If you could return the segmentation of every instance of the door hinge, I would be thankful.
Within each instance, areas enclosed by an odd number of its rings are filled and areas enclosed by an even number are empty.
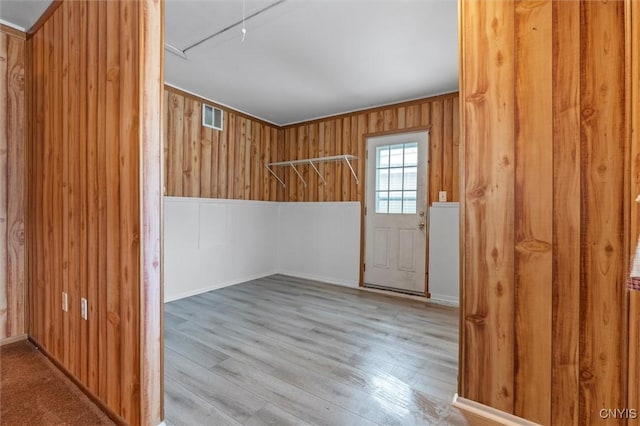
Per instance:
[[[365,153],[365,158],[368,159],[368,150],[366,150]]]
[[[363,271],[366,271],[366,264],[367,263],[363,264]]]
[[[368,210],[366,206],[365,205],[364,214],[367,215]]]

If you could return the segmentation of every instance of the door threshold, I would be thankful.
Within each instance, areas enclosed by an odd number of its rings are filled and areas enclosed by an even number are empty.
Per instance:
[[[362,287],[358,287],[359,290],[391,296],[402,298],[410,299],[424,302],[429,300],[426,296],[418,294],[414,294],[401,291],[384,287],[374,287],[370,285],[366,285]]]

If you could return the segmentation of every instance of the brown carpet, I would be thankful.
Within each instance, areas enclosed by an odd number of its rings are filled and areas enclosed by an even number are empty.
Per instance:
[[[0,352],[0,425],[113,425],[114,423],[61,372],[29,342],[25,341],[1,347]]]

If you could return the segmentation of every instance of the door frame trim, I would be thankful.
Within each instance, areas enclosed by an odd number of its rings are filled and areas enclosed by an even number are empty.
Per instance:
[[[360,219],[360,260],[359,287],[364,287],[365,245],[365,234],[366,230],[365,223],[365,217],[367,177],[367,165],[368,139],[381,136],[386,136],[405,133],[426,132],[430,135],[432,124],[425,126],[419,126],[376,132],[364,133],[360,142],[364,148],[365,158],[360,160],[364,162],[364,172],[360,180],[363,189],[362,190],[363,197],[360,201],[361,212]],[[428,238],[429,234],[429,230],[427,229],[426,247],[425,254],[425,297],[430,298],[428,283],[428,276],[429,272],[428,268],[429,250]],[[430,204],[430,185],[427,185],[426,194],[427,208]],[[427,179],[430,178],[431,165],[430,161],[427,161],[426,168]],[[431,150],[430,139],[428,139],[427,147],[428,155],[430,159]]]

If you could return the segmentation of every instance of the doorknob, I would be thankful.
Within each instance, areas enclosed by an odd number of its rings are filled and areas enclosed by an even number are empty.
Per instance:
[[[418,224],[418,228],[422,230],[423,229],[425,228],[425,223],[426,222],[422,221]]]

